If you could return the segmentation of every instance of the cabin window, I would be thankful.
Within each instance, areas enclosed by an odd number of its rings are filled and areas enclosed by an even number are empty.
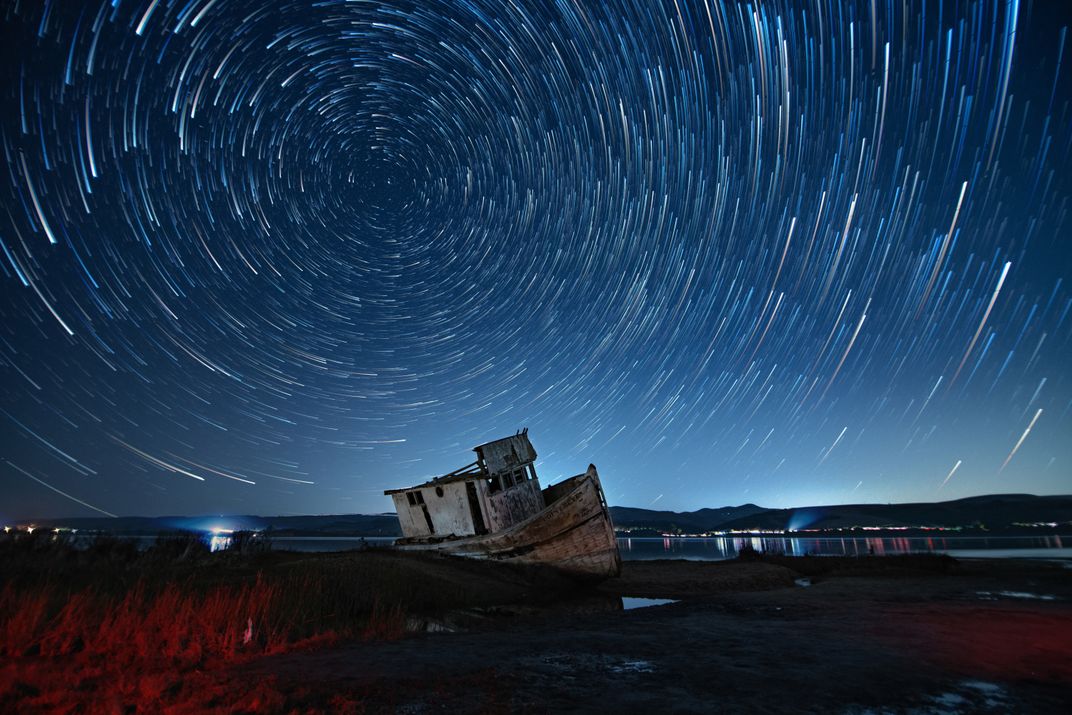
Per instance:
[[[410,505],[416,505],[416,500],[413,492],[407,492],[407,498]]]
[[[527,478],[525,467],[521,467],[509,471],[505,471],[492,477],[488,480],[489,490],[490,493],[495,493],[502,490],[508,490],[525,482]]]
[[[534,465],[530,463],[527,466],[527,470],[529,474],[529,479],[534,480],[536,479],[536,475]]]
[[[437,486],[435,490],[437,497],[441,497],[440,498],[444,496],[444,491],[442,487],[441,486]]]

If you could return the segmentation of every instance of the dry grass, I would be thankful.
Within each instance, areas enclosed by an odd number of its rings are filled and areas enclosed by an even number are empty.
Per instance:
[[[375,550],[334,554],[226,553],[209,554],[196,539],[165,541],[143,552],[120,540],[99,540],[83,550],[45,534],[0,538],[0,696],[0,711],[117,711],[132,712],[229,710],[241,701],[243,710],[276,711],[282,696],[268,683],[236,683],[220,678],[218,671],[258,656],[349,641],[384,641],[403,637],[409,617],[437,615],[453,609],[522,601],[533,591],[533,574],[508,567],[421,555]],[[540,582],[549,595],[572,587],[571,583]],[[359,711],[360,699],[351,698],[343,709]]]

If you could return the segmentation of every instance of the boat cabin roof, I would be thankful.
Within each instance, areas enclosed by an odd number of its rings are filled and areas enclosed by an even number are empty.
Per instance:
[[[535,461],[537,455],[529,439],[526,428],[514,435],[484,443],[473,448],[477,455],[477,460],[463,467],[415,486],[386,490],[384,495],[389,495],[421,488],[441,485],[445,483],[487,477],[524,466]]]

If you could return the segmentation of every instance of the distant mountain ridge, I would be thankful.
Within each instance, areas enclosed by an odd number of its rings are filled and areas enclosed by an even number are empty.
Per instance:
[[[256,530],[270,529],[279,536],[401,536],[397,515],[393,514],[374,514],[271,516],[241,515],[225,516],[207,515],[203,516],[121,517],[112,518],[92,517],[85,518],[20,520],[19,524],[30,524],[47,528],[59,527],[91,531],[104,531],[120,534],[152,534],[171,531]]]
[[[810,506],[787,509],[767,509],[751,504],[721,509],[706,509],[682,513],[618,507],[611,507],[612,518],[617,529],[652,529],[670,533],[699,533],[717,531],[832,529],[857,527],[890,528],[929,526],[946,528],[979,525],[992,529],[1007,529],[1019,523],[1072,523],[1072,495],[1040,496],[1025,494],[999,494],[965,498],[951,501],[890,504],[861,504]]]
[[[665,530],[669,524],[691,532],[713,530],[717,525],[750,518],[755,515],[772,511],[754,504],[745,504],[740,506],[730,506],[717,509],[713,508],[705,508],[690,512],[657,511],[638,508],[614,506],[610,508],[613,523],[619,528]]]
[[[1072,525],[1072,495],[1038,496],[1027,494],[999,494],[965,498],[951,501],[892,504],[861,504],[810,506],[787,509],[771,509],[752,504],[678,512],[616,506],[609,507],[616,529],[665,533],[702,533],[716,531],[831,529],[859,527],[888,528],[927,526],[947,528],[980,525],[992,530],[1009,528],[1019,523],[1054,523]],[[97,530],[120,534],[148,534],[180,530],[209,531],[216,529],[270,529],[279,536],[401,536],[397,518],[394,514],[348,515],[261,516],[247,515],[223,516],[188,516],[45,519],[29,519],[16,522],[48,528],[60,527],[92,531]]]

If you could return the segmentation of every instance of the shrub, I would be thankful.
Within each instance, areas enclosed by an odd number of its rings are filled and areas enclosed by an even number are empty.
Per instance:
[[[251,531],[246,530],[232,532],[227,550],[245,555],[259,553],[263,553],[271,550],[271,539],[262,532]]]
[[[96,535],[84,551],[89,560],[109,562],[113,564],[128,564],[138,558],[139,554],[138,546],[133,540],[120,538],[108,535]]]
[[[159,535],[152,547],[146,551],[146,556],[152,559],[168,562],[196,560],[208,555],[210,551],[200,534],[193,532],[178,532],[176,533],[163,533]]]

